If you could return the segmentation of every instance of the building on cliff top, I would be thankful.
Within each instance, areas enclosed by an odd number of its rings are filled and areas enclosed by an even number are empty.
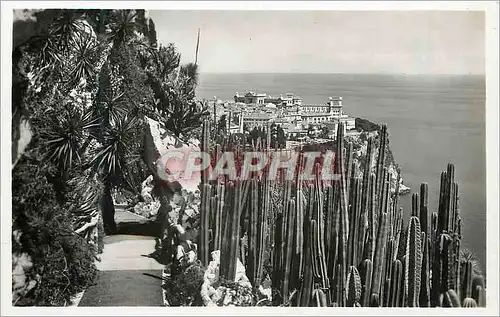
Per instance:
[[[214,98],[213,104],[218,109],[213,108],[216,112],[216,116],[220,117],[223,113],[234,119],[234,123],[240,127],[228,127],[228,131],[233,132],[237,131],[241,133],[244,125],[249,130],[259,126],[266,126],[273,123],[281,126],[288,135],[296,137],[303,134],[310,126],[325,126],[329,129],[336,131],[338,123],[343,122],[345,126],[346,132],[355,128],[355,122],[354,118],[348,116],[343,110],[342,97],[330,97],[328,101],[323,104],[304,104],[302,98],[291,93],[274,97],[264,93],[250,91],[242,95],[236,93],[234,97],[234,101],[221,101]]]
[[[295,105],[302,105],[302,98],[291,93],[286,93],[285,95],[273,96],[268,95],[264,93],[258,93],[250,91],[241,96],[237,91],[234,97],[234,101],[237,103],[240,102],[246,104],[260,104],[262,105],[270,103],[277,105],[279,107],[283,107]]]

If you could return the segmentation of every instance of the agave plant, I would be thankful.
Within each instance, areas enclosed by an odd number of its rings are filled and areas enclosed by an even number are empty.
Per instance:
[[[82,33],[74,37],[73,42],[72,54],[67,64],[69,67],[69,71],[67,77],[71,86],[77,85],[82,79],[93,80],[95,75],[96,66],[99,60],[100,48],[98,41],[89,33]]]
[[[111,39],[115,48],[119,48],[121,45],[126,44],[129,39],[133,36],[137,28],[135,21],[137,14],[136,10],[115,10],[110,18],[111,21],[109,26],[112,34]]]
[[[81,13],[73,10],[61,10],[60,16],[55,20],[52,24],[49,29],[49,36],[53,39],[55,44],[54,48],[61,52],[65,52],[73,46],[75,39],[85,28],[85,22],[81,18]]]
[[[194,101],[194,90],[197,84],[198,76],[197,64],[187,64],[179,67],[179,55],[171,45],[167,47],[161,47],[152,53],[153,57],[147,68],[148,78],[148,82],[153,91],[155,100],[155,108],[160,114],[160,119],[165,125],[167,129],[171,131],[178,137],[184,135],[192,130],[201,126],[202,118],[208,114],[208,109],[204,104]]]
[[[84,145],[90,129],[97,126],[97,121],[89,110],[81,110],[75,107],[65,107],[62,113],[53,112],[47,118],[47,122],[46,129],[40,133],[45,141],[45,155],[47,160],[51,161],[65,171],[72,169],[77,164],[81,163],[81,156],[85,149]]]

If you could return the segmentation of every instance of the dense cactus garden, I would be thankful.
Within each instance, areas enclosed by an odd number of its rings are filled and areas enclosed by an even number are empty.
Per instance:
[[[198,258],[204,266],[211,264],[210,254],[214,251],[220,252],[220,277],[235,281],[239,264],[243,264],[254,295],[254,304],[276,306],[381,307],[485,307],[485,283],[483,275],[473,273],[471,261],[461,256],[462,220],[460,216],[458,184],[454,177],[454,165],[450,163],[442,173],[438,206],[428,206],[428,185],[422,182],[419,192],[412,195],[411,216],[407,221],[403,217],[403,207],[399,205],[398,191],[391,195],[385,156],[388,136],[386,125],[381,128],[377,150],[372,137],[368,141],[368,148],[361,175],[355,171],[358,166],[353,162],[352,145],[344,141],[343,129],[339,125],[334,168],[341,180],[322,181],[320,168],[315,169],[316,180],[306,184],[297,173],[293,180],[266,180],[268,168],[246,180],[229,181],[222,178],[211,180],[202,175]],[[223,147],[211,143],[209,137],[209,121],[204,124],[202,150],[219,157],[224,149],[234,151],[236,157],[248,144],[233,143]],[[266,140],[260,140],[252,145],[252,150],[270,154],[274,151],[266,145]],[[265,297],[262,285],[271,280],[272,295]]]

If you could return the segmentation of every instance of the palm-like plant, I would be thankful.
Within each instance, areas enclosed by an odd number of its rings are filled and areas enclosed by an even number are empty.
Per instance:
[[[46,33],[40,36],[34,37],[24,44],[30,51],[38,53],[34,69],[34,81],[43,88],[44,86],[56,83],[60,83],[63,79],[68,61],[75,46],[76,40],[82,33],[86,32],[85,23],[81,18],[82,15],[73,10],[61,10],[60,14],[48,28]]]
[[[94,78],[95,74],[96,66],[99,60],[100,48],[99,44],[91,34],[87,33],[81,33],[73,38],[73,46],[70,59],[67,64],[69,67],[68,76],[68,82],[73,86],[77,85],[82,79],[90,80]]]
[[[49,35],[54,41],[55,47],[59,52],[64,52],[71,48],[75,39],[75,36],[78,36],[85,28],[84,22],[81,18],[81,13],[74,10],[61,10],[60,16],[54,22],[49,29]]]
[[[55,112],[49,113],[47,120],[47,125],[45,130],[40,132],[44,141],[46,151],[45,153],[47,160],[51,161],[65,171],[70,170],[77,164],[81,164],[81,156],[84,149],[84,142],[88,135],[88,131],[97,125],[97,119],[92,117],[92,113],[88,109],[86,110],[68,106],[60,113]]]
[[[160,114],[161,118],[166,128],[172,132],[178,137],[187,133],[192,130],[201,126],[202,118],[209,113],[207,108],[204,104],[194,101],[195,93],[198,77],[198,70],[196,64],[189,64],[179,67],[179,61],[180,57],[171,46],[166,48],[162,47],[153,52],[153,57],[148,69],[148,82],[153,91],[155,99],[155,107]]]
[[[98,171],[111,180],[119,179],[126,169],[126,160],[130,148],[133,147],[136,142],[137,131],[139,126],[139,121],[136,117],[125,116],[112,120],[111,124],[104,129],[102,144],[93,158],[90,164]]]
[[[111,20],[110,26],[112,34],[111,38],[113,43],[113,47],[119,48],[122,44],[126,44],[133,35],[137,28],[135,21],[138,13],[134,10],[115,10],[112,15]]]
[[[48,29],[46,36],[35,41],[30,56],[38,81],[31,91],[37,91],[36,84],[47,88],[40,92],[35,93],[34,104],[44,105],[46,109],[37,109],[35,117],[38,143],[44,156],[59,172],[54,173],[53,178],[59,177],[62,184],[70,182],[72,177],[88,169],[99,175],[102,182],[101,202],[104,224],[109,234],[115,231],[114,208],[111,193],[112,187],[119,186],[133,189],[137,185],[132,174],[138,172],[144,115],[163,121],[167,128],[178,136],[185,134],[201,125],[201,118],[208,113],[203,105],[194,101],[194,92],[198,78],[197,67],[194,63],[179,67],[180,56],[173,45],[162,47],[152,46],[137,33],[150,28],[137,24],[145,21],[140,11],[132,10],[72,10],[62,10],[60,15]],[[71,91],[91,96],[92,103],[69,104],[65,101]]]
[[[109,125],[104,128],[100,145],[92,156],[89,166],[102,177],[104,185],[104,189],[101,203],[105,232],[110,233],[116,232],[116,224],[114,220],[115,211],[111,194],[113,186],[120,186],[123,182],[127,182],[128,166],[138,159],[136,148],[137,144],[137,136],[140,129],[139,119],[126,115],[111,120]]]

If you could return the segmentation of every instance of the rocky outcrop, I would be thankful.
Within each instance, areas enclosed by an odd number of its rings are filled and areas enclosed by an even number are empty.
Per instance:
[[[17,252],[12,252],[12,303],[14,304],[35,287],[38,281],[29,277],[29,272],[33,266],[32,260],[29,254]],[[20,244],[20,240],[22,233],[18,230],[13,231],[13,242],[16,246]]]
[[[364,163],[366,159],[367,147],[367,139],[371,137],[375,138],[375,143],[378,143],[379,130],[374,132],[364,132],[346,136],[347,141],[352,142],[354,151],[353,155],[353,159],[357,166],[357,176],[361,177],[363,170]],[[395,193],[397,188],[399,188],[399,193],[401,195],[407,194],[411,189],[403,184],[403,176],[399,174],[399,168],[395,160],[392,152],[389,146],[386,149],[386,165],[391,178],[390,189],[391,194]],[[378,156],[378,151],[375,151],[372,163],[372,170],[375,170]],[[399,177],[399,187],[397,185]]]
[[[200,152],[199,141],[193,140],[186,142],[178,138],[168,131],[158,122],[150,118],[146,118],[147,122],[145,141],[145,146],[144,159],[150,170],[154,176],[155,182],[160,182],[162,186],[177,190],[182,188],[192,192],[196,191],[200,182],[200,175],[195,173],[188,180],[184,176],[183,171],[185,160],[172,159],[168,160],[168,154],[174,152],[181,152],[185,154],[187,160],[187,155],[192,152]],[[174,176],[178,172],[178,177]]]
[[[204,282],[201,289],[201,294],[203,301],[206,306],[247,306],[251,305],[253,301],[252,294],[252,286],[246,275],[245,267],[238,258],[238,260],[234,283],[225,284],[221,284],[221,279],[219,275],[220,259],[220,251],[216,251],[212,252],[212,260],[208,266],[204,276]]]
[[[179,214],[185,214],[190,215],[194,219],[198,213],[199,193],[198,187],[200,182],[200,176],[194,173],[190,179],[184,179],[182,174],[183,170],[182,161],[172,163],[164,158],[173,151],[179,151],[187,155],[192,151],[200,151],[197,141],[184,142],[165,129],[160,123],[150,118],[146,118],[147,126],[145,130],[144,149],[143,158],[149,169],[152,174],[152,180],[153,190],[159,201],[160,206],[158,210],[157,220],[160,224],[161,230],[160,236],[166,236],[166,231],[170,228],[172,224],[180,222],[186,229],[188,238],[193,238],[193,231],[189,229],[188,223],[192,227],[194,220],[186,219],[179,220]],[[180,172],[180,178],[174,179],[171,175],[176,172]]]
[[[153,196],[154,184],[152,174],[147,179],[142,182],[141,187],[141,195],[142,201],[137,202],[133,207],[129,207],[131,211],[146,218],[155,217],[158,213],[160,206],[160,201]]]

